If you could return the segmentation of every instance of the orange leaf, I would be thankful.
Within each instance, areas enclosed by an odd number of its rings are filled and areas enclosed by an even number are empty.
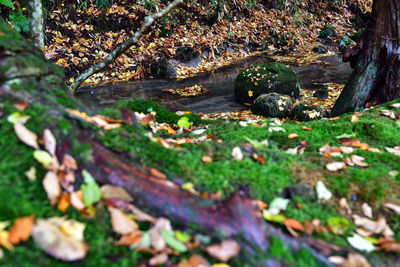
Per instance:
[[[211,163],[213,161],[212,158],[206,155],[202,157],[202,161],[206,163]]]
[[[361,119],[355,114],[353,114],[351,118],[351,122],[353,122],[351,123],[359,121]]]
[[[307,131],[312,131],[312,128],[311,128],[304,126],[301,128]]]
[[[22,241],[26,241],[30,236],[33,228],[34,222],[34,215],[30,215],[32,216],[18,218],[10,229],[9,234],[9,241],[13,244],[17,244],[21,242]]]
[[[284,225],[288,226],[295,230],[302,231],[300,232],[305,232],[305,229],[303,225],[298,221],[294,219],[288,218],[284,220]]]
[[[291,139],[297,138],[300,136],[296,133],[292,133],[288,135],[288,138]]]
[[[119,239],[116,243],[115,241],[115,245],[120,246],[129,246],[136,243],[140,242],[142,238],[142,234],[140,231],[137,231],[121,236],[120,241]]]
[[[59,202],[57,207],[61,212],[65,213],[69,206],[71,205],[70,200],[70,195],[68,193],[64,192],[63,192],[61,196],[61,198]]]

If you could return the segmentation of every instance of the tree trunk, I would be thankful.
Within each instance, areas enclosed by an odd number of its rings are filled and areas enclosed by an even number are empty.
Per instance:
[[[359,44],[359,48],[356,60],[356,66],[340,96],[336,102],[331,114],[333,117],[345,112],[351,112],[359,110],[365,107],[368,102],[384,103],[400,97],[400,2],[397,0],[374,0],[373,7],[372,16],[374,20],[371,28],[367,30]]]
[[[42,4],[42,0],[30,0],[28,1],[29,11],[29,33],[32,43],[43,51],[44,51],[45,47],[44,26],[43,8]]]

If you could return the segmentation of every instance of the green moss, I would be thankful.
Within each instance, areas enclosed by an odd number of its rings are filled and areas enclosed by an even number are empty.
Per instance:
[[[320,32],[319,37],[321,38],[334,37],[336,36],[336,32],[333,26],[329,24],[325,24],[323,28]]]
[[[181,117],[174,113],[169,111],[162,105],[156,102],[147,99],[141,98],[137,98],[135,99],[125,100],[117,103],[115,107],[121,109],[119,108],[124,108],[141,113],[141,112],[146,114],[155,111],[156,113],[156,120],[159,122],[165,122],[171,124],[176,124]],[[184,115],[184,116],[188,117],[189,121],[193,122],[196,126],[202,119],[193,113]]]
[[[236,80],[235,87],[235,98],[241,103],[252,103],[256,98],[262,94],[266,94],[274,92],[298,98],[300,85],[299,87],[297,74],[290,68],[283,64],[274,62],[269,62],[271,63],[250,66],[239,73]]]

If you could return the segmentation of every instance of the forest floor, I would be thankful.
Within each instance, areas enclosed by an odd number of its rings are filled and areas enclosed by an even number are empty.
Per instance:
[[[260,213],[265,219],[293,236],[311,236],[345,248],[358,250],[359,257],[353,258],[340,255],[331,261],[354,267],[354,261],[365,266],[396,266],[400,250],[400,143],[400,100],[364,111],[335,118],[306,122],[273,119],[256,116],[248,112],[198,116],[187,112],[171,113],[159,104],[141,99],[132,99],[103,110],[102,115],[116,119],[96,128],[94,137],[115,151],[141,162],[152,174],[172,181],[183,189],[207,198],[224,198],[239,190],[259,201]],[[84,239],[90,248],[85,259],[73,264],[77,266],[146,266],[149,262],[175,266],[195,266],[196,259],[216,267],[227,266],[242,266],[237,249],[216,247],[212,253],[209,248],[215,241],[188,229],[177,229],[162,250],[156,250],[149,240],[146,249],[137,250],[137,245],[154,225],[139,222],[140,239],[133,237],[118,244],[120,230],[115,224],[107,201],[99,201],[79,212],[65,192],[57,205],[50,205],[48,200],[49,188],[43,189],[42,178],[46,173],[45,168],[32,157],[33,149],[27,146],[14,134],[13,122],[26,119],[25,126],[39,136],[47,125],[47,118],[43,117],[43,108],[38,104],[26,106],[20,103],[6,103],[0,106],[0,146],[12,148],[0,152],[0,245],[10,248],[7,240],[12,231],[3,221],[10,221],[10,225],[18,225],[18,218],[34,215],[37,219],[64,215],[85,224]],[[310,52],[324,23],[334,25],[338,35],[355,31],[349,20],[343,18],[351,15],[347,9],[314,14],[302,9],[281,13],[276,10],[250,9],[235,10],[231,7],[229,19],[219,20],[211,27],[206,25],[209,10],[187,3],[169,17],[166,24],[159,24],[134,48],[108,68],[91,78],[88,82],[94,84],[149,78],[153,74],[149,66],[162,58],[174,58],[177,47],[188,46],[211,52],[201,65],[194,68],[185,67],[178,71],[179,78],[185,78],[229,64],[243,57],[266,50],[277,55],[303,55],[287,59],[303,64],[317,61],[317,55]],[[61,7],[50,14],[47,54],[55,63],[66,68],[69,78],[100,59],[132,32],[126,31],[140,23],[147,12],[142,6],[120,1],[109,8],[104,18],[101,10],[91,7],[63,11]],[[37,242],[29,239],[8,250],[0,248],[0,266],[70,266],[43,254]],[[291,266],[317,266],[308,255],[291,255],[282,244],[275,243],[269,250],[271,257],[286,259]],[[137,111],[137,117],[142,126],[140,138],[127,123],[118,124],[122,118],[121,108]],[[69,121],[61,119],[59,127],[68,136]],[[64,226],[64,232],[71,236],[79,235],[79,230]],[[86,147],[74,147],[74,154],[83,155],[88,152]],[[329,40],[330,48],[336,47],[340,39],[336,37]],[[218,52],[227,41],[234,49]],[[138,214],[123,217],[131,224]],[[223,250],[231,255],[224,266]],[[37,173],[28,172],[33,166]],[[85,121],[88,116],[80,114]],[[103,129],[110,124],[110,130]],[[272,27],[275,33],[268,31]]]

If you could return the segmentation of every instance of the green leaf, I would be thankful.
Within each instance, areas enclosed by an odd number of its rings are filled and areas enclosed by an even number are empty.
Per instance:
[[[180,241],[175,238],[174,233],[173,231],[165,230],[161,230],[160,232],[162,236],[168,245],[175,250],[179,252],[185,252],[187,251],[187,247]]]
[[[184,233],[180,231],[176,231],[175,234],[176,238],[180,241],[184,243],[188,242],[190,239],[190,235]]]
[[[29,32],[29,21],[27,17],[23,15],[22,11],[18,10],[20,11],[11,11],[9,16],[10,22],[14,25],[16,30],[19,32]]]
[[[7,121],[13,124],[17,123],[18,122],[24,124],[29,120],[30,116],[28,115],[23,114],[19,112],[14,112],[7,117]]]
[[[45,167],[49,166],[53,162],[53,158],[52,157],[48,152],[41,150],[35,150],[33,153],[33,157],[40,163]]]
[[[101,193],[100,188],[96,182],[93,177],[88,171],[84,169],[82,172],[84,179],[85,184],[83,184],[81,188],[83,193],[83,200],[85,204],[87,207],[101,200]]]
[[[283,223],[286,218],[285,216],[280,214],[276,215],[271,214],[268,210],[264,209],[263,212],[263,217],[265,220],[278,223],[283,224]]]
[[[346,219],[341,217],[332,217],[334,218],[329,218],[327,221],[328,226],[330,227],[335,234],[341,235],[345,234],[347,230],[350,226],[350,222]]]
[[[14,7],[14,5],[12,1],[10,0],[0,0],[0,4],[1,4],[13,9]]]
[[[190,123],[188,118],[184,116],[185,117],[181,117],[178,121],[177,124],[178,126],[184,128],[188,128],[188,130],[191,126],[191,123]]]

